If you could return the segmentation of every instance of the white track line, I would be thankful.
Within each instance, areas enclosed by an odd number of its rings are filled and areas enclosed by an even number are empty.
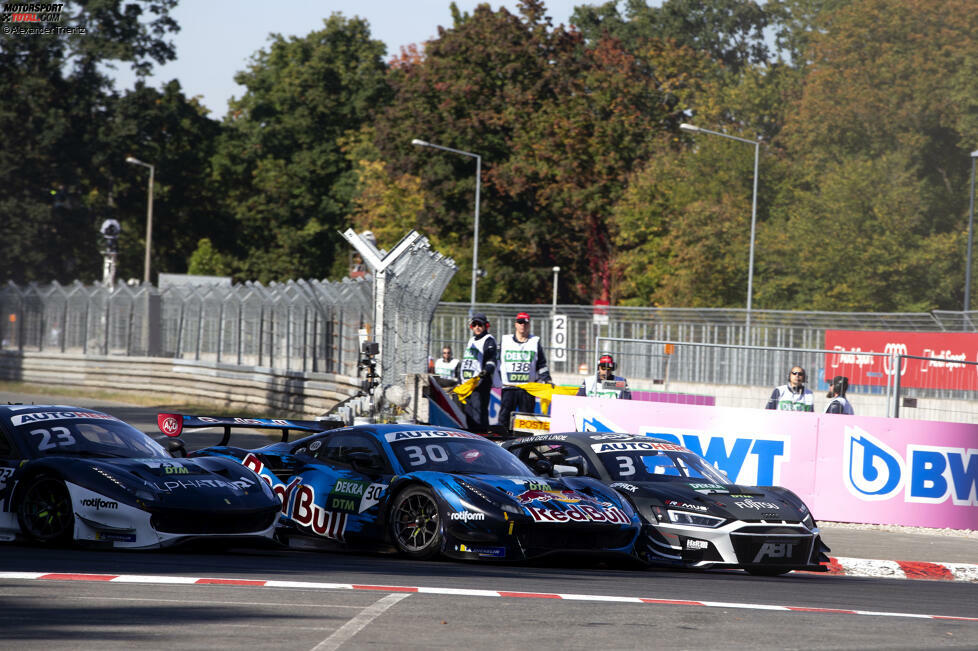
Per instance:
[[[312,651],[334,651],[355,636],[359,632],[396,603],[408,597],[409,593],[390,593],[383,597],[373,604],[364,609],[312,649]]]
[[[369,608],[382,607],[381,612],[409,594],[425,594],[501,598],[516,598],[631,603],[651,605],[678,605],[700,607],[775,611],[919,618],[978,622],[978,617],[966,617],[908,613],[899,613],[781,605],[617,596],[611,595],[594,595],[432,587],[353,584],[268,580],[167,576],[121,575],[70,573],[0,572],[0,579],[111,582],[127,583],[219,585],[229,587],[280,588],[316,590],[349,590],[387,592],[389,600],[382,599],[366,610],[363,614],[375,612]]]

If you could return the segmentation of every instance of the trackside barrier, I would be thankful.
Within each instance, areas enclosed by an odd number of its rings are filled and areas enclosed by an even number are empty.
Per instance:
[[[978,425],[969,424],[722,407],[710,408],[557,395],[553,400],[551,432],[571,431],[628,432],[668,439],[706,457],[736,483],[746,485],[778,485],[791,489],[808,504],[817,520],[978,530]]]
[[[304,373],[255,367],[249,368],[189,360],[137,357],[67,355],[61,353],[13,352],[0,352],[0,379],[25,382],[65,388],[78,387],[108,391],[137,392],[159,399],[186,404],[214,405],[233,410],[239,409],[254,413],[287,413],[312,418],[323,414],[338,402],[355,393],[358,386],[358,378],[324,373]]]
[[[807,370],[806,386],[813,390],[816,412],[822,412],[829,401],[826,392],[834,376],[846,376],[849,381],[848,398],[859,415],[919,418],[920,419],[978,423],[978,361],[944,350],[939,357],[907,354],[912,351],[935,353],[925,342],[959,338],[974,342],[973,353],[978,350],[978,333],[931,333],[867,332],[846,334],[867,336],[880,351],[843,348],[839,345],[823,348],[766,347],[741,345],[599,337],[595,341],[596,355],[612,352],[620,368],[641,369],[640,377],[655,377],[654,386],[664,391],[693,392],[716,396],[716,405],[763,408],[774,386],[786,384],[788,371],[796,364]],[[912,347],[887,341],[921,342]],[[634,387],[642,384],[629,378]],[[964,343],[957,346],[965,351]]]

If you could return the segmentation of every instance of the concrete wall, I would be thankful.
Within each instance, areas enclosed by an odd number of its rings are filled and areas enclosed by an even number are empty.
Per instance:
[[[140,357],[68,355],[59,353],[1,351],[0,356],[0,380],[17,381],[47,386],[119,392],[134,392],[177,403],[211,405],[235,409],[312,418],[323,414],[336,404],[357,392],[359,383],[356,378],[331,374],[273,370],[265,368],[246,368],[228,365],[162,358]]]

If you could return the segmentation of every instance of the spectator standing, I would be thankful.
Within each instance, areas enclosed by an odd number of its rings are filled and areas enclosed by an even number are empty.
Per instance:
[[[806,372],[802,367],[795,365],[790,371],[787,384],[775,387],[766,405],[766,409],[814,412],[814,397],[812,391],[805,387]]]
[[[516,315],[515,324],[515,333],[503,336],[500,345],[500,373],[502,392],[499,424],[508,431],[511,414],[515,411],[533,413],[535,405],[535,397],[517,385],[532,382],[541,382],[553,384],[540,338],[530,333],[530,318],[527,313],[521,312]]]
[[[434,362],[434,373],[441,378],[448,380],[457,382],[459,378],[459,360],[452,357],[452,350],[450,346],[445,346],[442,350],[442,357]]]
[[[483,433],[489,430],[489,406],[494,375],[497,367],[498,349],[495,338],[488,332],[490,325],[485,315],[481,313],[474,313],[469,324],[472,334],[468,342],[459,367],[462,382],[478,376],[481,380],[465,404],[466,426],[469,431]]]
[[[616,363],[611,355],[606,354],[599,358],[597,374],[585,379],[576,395],[580,396],[613,398],[631,400],[631,393],[627,386],[627,380],[623,377],[615,375]],[[614,388],[605,388],[603,384],[606,381],[622,382],[622,385]]]
[[[853,407],[846,397],[846,393],[849,385],[848,378],[844,376],[835,376],[832,381],[827,396],[830,400],[824,412],[839,414],[854,415]]]

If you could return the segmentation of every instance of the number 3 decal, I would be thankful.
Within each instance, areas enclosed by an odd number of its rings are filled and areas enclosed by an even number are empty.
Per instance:
[[[620,463],[619,475],[623,477],[635,474],[635,470],[634,463],[631,457],[625,456],[617,456],[616,458]]]

